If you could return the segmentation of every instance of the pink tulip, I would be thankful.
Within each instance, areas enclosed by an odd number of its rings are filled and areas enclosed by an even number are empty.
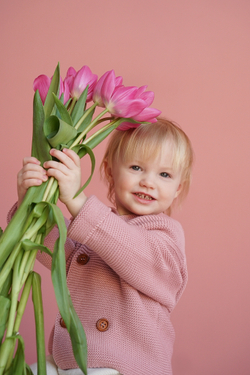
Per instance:
[[[104,102],[105,106],[109,111],[112,114],[116,117],[133,118],[138,114],[142,112],[142,110],[146,107],[146,103],[143,99],[134,97],[136,96],[137,87],[130,87],[118,86],[114,91],[110,99],[104,98]]]
[[[86,101],[88,102],[93,99],[92,98],[94,88],[96,84],[97,79],[97,75],[93,74],[88,66],[83,66],[77,73],[74,68],[70,67],[68,70],[66,77],[64,81],[64,85],[68,87],[70,92],[71,97],[74,98],[79,99],[80,96],[86,87],[89,85],[87,97]]]
[[[143,100],[135,98],[136,93],[138,89],[137,87],[126,87],[122,85],[122,77],[115,77],[114,69],[105,73],[98,81],[94,90],[93,97],[93,101],[102,107],[106,107],[111,114],[117,117],[131,117],[141,112],[146,106]]]
[[[111,114],[115,117],[131,118],[139,122],[148,121],[155,122],[157,117],[161,112],[152,108],[148,108],[152,103],[154,99],[154,93],[151,91],[146,92],[147,85],[139,88],[134,86],[128,87],[122,86],[122,77],[115,77],[115,72],[112,70],[105,73],[98,81],[94,90],[93,97],[93,101],[102,107],[106,107]],[[120,129],[124,127],[135,127],[140,124],[133,124],[128,122],[124,122],[119,127]]]
[[[153,108],[149,108],[149,107],[152,103],[154,99],[154,93],[151,91],[145,92],[146,87],[148,86],[143,86],[139,88],[135,94],[135,98],[141,98],[147,105],[139,114],[132,116],[133,120],[140,122],[138,123],[133,123],[124,121],[123,123],[119,125],[118,130],[126,130],[130,128],[135,128],[139,126],[141,122],[149,122],[153,123],[157,121],[157,117],[162,113],[158,110]]]
[[[33,83],[33,87],[34,91],[38,90],[43,104],[45,103],[45,101],[49,88],[52,79],[45,75],[40,75],[35,79]],[[60,76],[60,80],[59,97],[60,97],[63,92],[64,94],[64,84]],[[64,104],[68,99],[65,98],[65,94],[64,97]]]
[[[104,100],[108,101],[110,98],[115,88],[122,85],[123,80],[121,76],[115,77],[115,74],[113,70],[109,71],[108,71],[101,76],[96,85],[94,89],[93,96],[93,101],[99,105],[97,106],[104,107],[105,107]]]
[[[34,80],[33,87],[34,91],[38,90],[43,104],[44,104],[49,88],[51,82],[51,78],[45,75],[40,75]]]
[[[139,126],[142,122],[149,122],[153,123],[157,121],[157,117],[161,114],[161,111],[158,110],[153,108],[146,108],[138,115],[133,117],[133,120],[140,122],[138,123],[132,123],[124,121],[116,128],[119,130],[126,130],[130,128],[135,128]]]

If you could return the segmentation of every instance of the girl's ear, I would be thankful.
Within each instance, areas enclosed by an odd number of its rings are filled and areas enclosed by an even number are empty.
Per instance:
[[[105,175],[109,183],[111,183],[113,180],[112,171],[111,167],[108,163],[107,160],[104,160],[103,164],[104,168]]]
[[[179,184],[178,188],[177,189],[175,195],[175,197],[176,199],[182,190],[182,184]]]

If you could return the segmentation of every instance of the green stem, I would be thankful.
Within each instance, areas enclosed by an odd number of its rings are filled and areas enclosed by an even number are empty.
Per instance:
[[[106,130],[111,127],[116,123],[114,122],[118,122],[117,118],[116,120],[113,121],[107,124],[103,127],[93,134],[83,142],[83,143],[87,145],[89,141],[90,141],[97,136]]]
[[[89,114],[97,105],[97,103],[94,103],[91,107],[87,109],[83,115],[78,121],[75,126],[75,129],[78,129],[81,125],[82,123]]]
[[[106,109],[100,113],[89,125],[76,139],[70,147],[71,150],[74,146],[75,146],[79,144],[82,139],[90,130],[96,126],[99,120],[102,116],[108,112],[108,109]]]
[[[19,274],[20,264],[22,259],[23,253],[23,251],[20,251],[15,261],[13,273],[12,293],[11,294],[11,305],[10,307],[9,318],[6,333],[6,337],[8,337],[12,336],[13,332],[15,317],[18,301],[18,296],[21,288],[20,285],[20,278]]]
[[[16,315],[16,318],[14,326],[14,332],[18,332],[23,314],[27,303],[30,292],[32,281],[33,274],[31,272],[28,277],[23,290],[18,307]]]
[[[32,281],[33,274],[31,273],[28,278],[23,289],[23,290],[17,310],[16,315],[13,331],[16,334],[18,334],[19,329],[21,322],[27,303],[30,292]],[[15,345],[16,341],[15,339],[13,346],[9,350],[7,363],[6,365],[6,369],[9,369],[10,366],[12,361],[15,349]]]
[[[52,183],[48,196],[47,194],[47,198],[46,201],[49,202],[51,201],[58,187],[58,181],[55,179],[54,178],[53,185]]]
[[[1,290],[7,278],[9,273],[11,272],[12,268],[17,256],[18,255],[21,248],[21,243],[18,243],[14,248],[5,264],[4,265],[1,271],[0,277],[1,275],[0,284],[0,290]]]
[[[75,97],[73,97],[73,99],[70,104],[70,107],[68,111],[70,115],[71,115],[77,101],[77,98]]]
[[[30,253],[27,261],[25,267],[22,278],[21,285],[25,285],[23,284],[25,283],[27,278],[32,270],[33,270],[36,258],[37,252],[37,250],[35,249],[30,252]],[[35,241],[38,243],[40,243],[40,241]]]
[[[50,192],[50,190],[52,186],[55,179],[53,178],[55,177],[51,177],[50,176],[49,181],[43,196],[42,201],[47,201],[47,198]]]
[[[30,228],[27,230],[22,239],[30,239],[35,235],[37,234],[40,228],[44,225],[47,220],[47,215],[41,215],[37,220],[35,224]]]
[[[9,355],[12,351],[14,346],[15,349],[15,340],[11,339],[5,339],[5,340],[1,346],[0,349],[0,375],[2,375],[4,374],[6,369],[6,365],[8,361]]]
[[[46,374],[46,355],[45,346],[44,323],[44,319],[42,299],[41,282],[41,276],[33,271],[32,288],[32,300],[34,305],[34,309],[36,330],[37,355],[38,370],[38,374]]]

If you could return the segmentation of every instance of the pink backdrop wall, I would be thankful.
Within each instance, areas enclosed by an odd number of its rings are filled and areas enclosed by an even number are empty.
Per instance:
[[[249,165],[250,107],[249,103],[250,29],[250,2],[246,0],[191,0],[187,1],[151,0],[117,0],[67,1],[63,0],[23,1],[14,0],[8,2],[1,1],[1,68],[0,72],[1,98],[0,102],[1,120],[0,134],[1,152],[0,166],[1,178],[1,196],[0,225],[5,229],[7,212],[16,198],[16,175],[21,166],[22,158],[30,153],[32,117],[33,79],[41,73],[51,75],[59,60],[63,76],[70,64],[77,69],[86,64],[98,75],[113,68],[117,75],[123,75],[125,85],[145,85],[155,92],[155,107],[161,109],[165,116],[179,123],[191,138],[196,154],[193,182],[190,194],[181,211],[176,212],[174,216],[180,220],[185,230],[189,277],[188,287],[172,316],[176,331],[176,339],[173,363],[174,375],[246,375],[250,373],[250,348],[249,253],[249,196],[250,188]],[[47,341],[57,310],[49,272],[37,263],[36,269],[42,276]],[[22,323],[21,332],[26,342],[26,359],[30,363],[36,359],[32,305],[30,301]],[[97,195],[106,203],[106,189],[99,181],[98,170],[88,191]],[[96,149],[97,160],[100,161],[103,150],[103,144]]]

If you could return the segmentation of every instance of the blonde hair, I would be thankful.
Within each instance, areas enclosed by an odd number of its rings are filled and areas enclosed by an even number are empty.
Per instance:
[[[109,177],[106,166],[108,165],[111,169],[114,162],[118,162],[120,160],[127,161],[133,159],[138,152],[145,160],[156,157],[162,149],[166,143],[170,141],[173,148],[173,168],[176,170],[181,172],[181,190],[177,199],[179,205],[181,203],[188,193],[190,187],[191,177],[191,172],[193,161],[193,152],[190,140],[181,128],[172,122],[163,118],[158,118],[156,123],[151,124],[141,124],[139,127],[130,129],[126,131],[114,130],[110,138],[100,167],[101,173],[108,185],[108,199],[115,205],[114,187]],[[173,203],[166,213],[170,216]]]

